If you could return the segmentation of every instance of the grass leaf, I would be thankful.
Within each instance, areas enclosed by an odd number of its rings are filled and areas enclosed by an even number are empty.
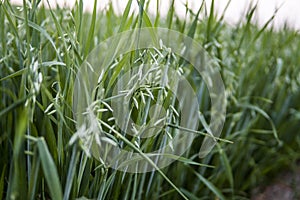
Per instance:
[[[56,166],[46,144],[44,139],[40,137],[37,141],[37,146],[39,154],[40,160],[41,158],[41,163],[45,177],[50,193],[51,198],[53,199],[62,200],[63,198],[61,186]]]

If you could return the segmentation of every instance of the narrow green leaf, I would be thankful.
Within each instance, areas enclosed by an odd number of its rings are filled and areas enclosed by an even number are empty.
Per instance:
[[[0,181],[0,199],[5,199],[3,198],[4,188],[4,179],[5,175],[4,177],[6,170],[6,166],[5,164],[2,170]]]
[[[36,190],[39,185],[38,184],[38,177],[40,170],[40,160],[39,156],[36,156],[37,149],[35,147],[34,153],[34,157],[32,163],[32,168],[30,176],[28,190],[29,188],[28,195],[28,199],[32,200],[36,199]]]
[[[259,113],[267,119],[271,125],[273,132],[273,134],[279,145],[282,145],[282,141],[280,141],[276,128],[271,118],[265,111],[258,107],[254,105],[246,104],[241,104],[237,105],[240,107],[247,108],[253,110],[254,110]]]
[[[200,174],[196,172],[194,172],[197,177],[213,192],[216,196],[222,200],[223,200],[227,199],[225,197],[219,189],[213,184],[205,178]]]
[[[125,9],[123,14],[122,17],[122,18],[118,32],[126,31],[125,30],[126,25],[125,27],[126,24],[126,20],[127,21],[130,9],[131,8],[132,0],[128,0],[128,2]]]
[[[42,166],[45,177],[50,193],[50,195],[52,199],[61,200],[63,199],[62,191],[56,166],[49,151],[46,143],[45,142],[44,138],[39,138],[38,142],[37,140],[37,145],[39,154],[41,161]]]
[[[97,0],[95,0],[94,3],[93,11],[92,15],[92,19],[88,35],[85,48],[85,57],[87,57],[88,53],[89,53],[91,44],[93,40],[94,33],[96,20],[97,6]]]
[[[69,167],[68,174],[67,178],[66,183],[64,194],[64,200],[66,200],[70,199],[70,194],[74,178],[75,178],[76,164],[79,157],[79,155],[77,151],[77,145],[76,143],[73,147],[71,159],[69,163]]]
[[[225,168],[226,175],[229,181],[230,185],[233,191],[234,187],[234,182],[233,177],[232,170],[229,159],[228,158],[226,154],[219,144],[217,142],[217,147],[218,147],[221,159],[224,164]]]

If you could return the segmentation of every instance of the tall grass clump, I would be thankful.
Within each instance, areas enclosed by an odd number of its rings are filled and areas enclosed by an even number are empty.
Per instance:
[[[262,27],[252,24],[256,6],[250,6],[248,11],[237,26],[229,26],[223,21],[224,15],[215,16],[214,1],[207,11],[205,0],[196,14],[185,5],[181,5],[187,14],[185,19],[180,18],[174,11],[173,0],[166,18],[162,18],[158,12],[154,17],[147,14],[149,2],[144,0],[136,1],[129,0],[122,16],[116,15],[111,3],[104,11],[98,12],[96,0],[92,13],[83,13],[83,0],[78,0],[72,9],[59,7],[47,9],[36,0],[29,1],[23,0],[23,6],[13,6],[6,0],[0,2],[0,125],[1,129],[0,142],[0,199],[74,199],[78,198],[99,199],[248,199],[253,188],[268,181],[282,169],[293,169],[300,157],[299,149],[300,145],[300,62],[299,51],[300,47],[299,32],[286,27],[276,30],[272,27],[272,19]],[[199,42],[217,64],[225,85],[227,97],[227,112],[225,125],[219,142],[210,154],[201,160],[197,155],[204,135],[199,135],[189,150],[180,158],[169,166],[153,172],[135,174],[114,170],[100,160],[88,155],[88,151],[74,135],[78,133],[73,111],[73,91],[76,73],[92,49],[101,41],[117,33],[141,27],[164,27],[183,33]],[[155,62],[174,65],[177,70],[188,78],[197,94],[205,119],[210,117],[206,113],[210,107],[208,90],[203,82],[188,65],[180,65],[180,59],[168,51],[167,47],[157,50],[141,50],[122,55],[114,61],[112,70],[106,74],[106,84],[116,84],[108,82],[126,71],[126,66]],[[172,133],[147,141],[138,141],[125,135],[123,139],[116,137],[117,129],[111,120],[112,115],[103,113],[98,116],[99,122],[106,126],[107,140],[120,146],[126,141],[127,148],[141,153],[160,148],[164,140],[173,137]],[[169,98],[173,94],[160,90],[150,90],[145,86],[132,102],[133,119],[140,125],[148,119],[143,113],[148,113],[151,96],[159,96],[172,106],[168,117],[176,123],[176,114],[180,115],[175,102],[171,102]],[[137,14],[130,12],[133,3],[138,3],[140,9]],[[202,118],[197,120],[202,124],[197,132],[205,132],[205,124]],[[109,110],[109,103],[98,105],[103,112]]]

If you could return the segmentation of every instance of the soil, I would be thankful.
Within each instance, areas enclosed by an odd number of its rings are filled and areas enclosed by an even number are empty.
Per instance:
[[[273,183],[267,186],[261,186],[257,188],[253,191],[251,200],[300,200],[300,167],[292,171],[289,171],[283,172],[274,179]]]

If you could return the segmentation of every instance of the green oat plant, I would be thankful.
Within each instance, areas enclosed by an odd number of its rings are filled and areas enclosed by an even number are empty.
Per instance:
[[[23,6],[14,6],[5,0],[0,2],[0,120],[1,131],[0,140],[0,199],[246,199],[250,198],[252,189],[258,185],[270,181],[269,177],[275,175],[282,169],[292,169],[299,159],[300,138],[299,134],[300,126],[300,37],[298,32],[286,26],[276,31],[272,24],[274,16],[261,27],[255,24],[254,20],[257,4],[250,5],[248,11],[238,24],[232,27],[223,22],[226,10],[219,16],[215,14],[214,0],[209,10],[204,0],[196,14],[185,4],[181,4],[187,15],[183,20],[174,11],[174,0],[172,0],[167,17],[161,17],[158,8],[154,16],[148,15],[149,1],[144,0],[136,1],[129,0],[125,9],[121,16],[116,14],[111,3],[101,12],[97,11],[97,0],[91,14],[83,12],[83,0],[78,0],[73,9],[57,7],[48,10],[42,5],[40,0],[23,0]],[[202,113],[199,118],[200,125],[198,131],[199,135],[186,153],[170,166],[152,172],[132,174],[112,169],[99,159],[95,159],[76,136],[78,132],[72,107],[73,103],[73,91],[76,73],[92,49],[101,41],[117,33],[141,27],[163,27],[178,31],[198,41],[217,64],[225,85],[227,97],[227,109],[226,122],[220,140],[210,154],[204,158],[198,158],[198,152],[206,130],[210,101],[208,91],[200,76],[196,74],[188,64],[175,56],[166,49],[138,51],[119,56],[112,64],[112,68],[106,75],[105,85],[114,84],[113,80],[126,71],[126,66],[155,62],[171,64],[190,81],[197,93]],[[118,131],[109,112],[109,100],[104,98],[97,103],[98,118],[107,134],[106,140],[117,145],[124,145],[128,149],[142,154],[153,149],[158,149],[164,140],[171,139],[176,131],[176,116],[181,114],[175,101],[171,102],[169,98],[173,94],[155,86],[148,85],[138,91],[131,102],[133,115],[136,124],[142,124],[149,119],[143,113],[150,112],[151,99],[159,96],[169,104],[167,117],[175,124],[170,128],[170,132],[150,140],[142,141],[129,136],[117,137]],[[139,4],[139,14],[130,11],[134,3]],[[155,71],[159,77],[160,70]]]

